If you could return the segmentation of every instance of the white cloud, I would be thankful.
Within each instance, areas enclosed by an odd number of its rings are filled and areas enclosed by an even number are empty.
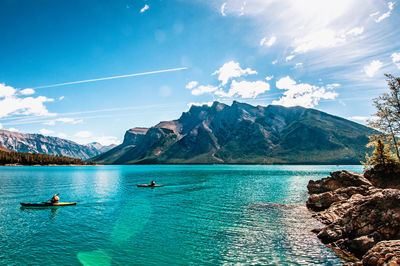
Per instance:
[[[364,66],[364,71],[368,77],[373,77],[376,73],[383,65],[384,64],[380,61],[378,60],[374,60],[369,64]]]
[[[9,128],[8,131],[17,132],[19,132],[19,130],[15,128]]]
[[[198,84],[198,82],[196,81],[192,81],[190,82],[186,85],[187,90],[188,89],[192,89],[195,88]]]
[[[272,61],[273,66],[274,65],[278,63],[278,62],[277,58],[276,60]]]
[[[35,93],[35,91],[33,89],[29,88],[25,89],[24,89],[20,91],[20,94],[25,95],[31,95]]]
[[[140,13],[144,13],[145,11],[149,9],[149,7],[146,3],[145,5],[140,11]]]
[[[339,85],[341,84],[335,83],[334,84],[330,84],[326,85],[326,88],[329,89],[333,89],[341,86]]]
[[[64,96],[60,96],[58,99],[60,101],[64,99],[65,97]]]
[[[385,13],[378,17],[378,18],[374,21],[378,23],[389,17],[390,17],[391,14],[393,9],[394,9],[394,4],[396,3],[392,2],[388,2],[388,8],[389,10]]]
[[[73,124],[78,124],[83,122],[83,120],[82,119],[78,119],[67,117],[63,117],[65,118],[59,118],[52,120],[44,122],[43,124],[51,126],[54,126],[56,123],[57,122]]]
[[[14,96],[4,98],[3,100],[0,99],[0,106],[2,107],[0,110],[0,117],[4,117],[11,114],[24,115],[30,115],[45,116],[50,115],[47,109],[44,105],[45,102],[50,102],[54,100],[43,96],[40,96],[35,98],[31,97],[23,98],[18,98]]]
[[[296,63],[295,66],[297,68],[303,67],[303,63],[299,62],[301,63]]]
[[[364,27],[356,27],[354,28],[353,28],[347,32],[347,35],[355,35],[353,36],[361,35],[364,31]]]
[[[14,95],[16,91],[13,87],[9,86],[7,86],[3,83],[0,83],[0,98],[13,96]]]
[[[55,120],[51,120],[49,121],[43,122],[44,125],[53,126],[54,126],[56,121]]]
[[[295,39],[294,44],[295,47],[294,52],[299,53],[304,53],[314,49],[327,48],[334,47],[341,44],[344,44],[346,40],[344,35],[338,35],[335,31],[328,29],[323,29],[323,30],[312,32],[304,37],[302,38]]]
[[[43,128],[39,130],[39,133],[43,135],[49,135],[54,133],[54,131]]]
[[[400,70],[400,52],[396,53],[394,53],[391,55],[392,59],[392,61]]]
[[[311,85],[306,83],[301,83],[299,84],[288,76],[283,78],[282,78],[276,82],[276,86],[278,89],[287,90],[282,94],[285,95],[278,100],[272,102],[272,104],[277,104],[282,105],[287,107],[298,106],[302,106],[307,108],[311,108],[319,104],[320,99],[335,99],[338,95],[337,93],[328,89],[324,87],[320,87]]]
[[[260,94],[264,93],[270,89],[270,85],[267,83],[263,81],[257,81],[253,82],[245,81],[238,82],[234,80],[233,80],[230,88],[228,92],[227,93],[221,90],[215,92],[217,93],[214,94],[224,97],[232,97],[236,95],[242,98],[255,98]]]
[[[193,95],[197,96],[202,94],[209,93],[216,91],[219,88],[211,85],[201,85],[191,91],[192,95]]]
[[[65,117],[67,118],[57,118],[56,121],[58,122],[67,123],[76,124],[81,123],[84,121],[81,119],[69,118]]]
[[[257,74],[257,72],[249,68],[243,69],[240,67],[239,63],[232,61],[225,63],[220,69],[215,71],[212,75],[217,75],[218,73],[218,78],[222,83],[222,85],[226,85],[228,81],[232,78],[249,75],[253,74]]]
[[[64,133],[61,132],[57,134],[57,137],[65,139],[67,138],[67,135]]]
[[[290,61],[296,56],[294,55],[291,55],[287,56],[285,60],[286,60],[286,62]]]
[[[202,105],[212,106],[213,102],[214,101],[209,101],[211,102],[201,102],[203,103],[196,102],[192,102],[188,104],[189,109],[191,106],[204,106]]]
[[[370,17],[378,16],[377,15],[381,12],[378,11],[376,12],[375,12],[371,14],[370,13]]]
[[[266,80],[269,81],[273,79],[274,77],[274,75],[269,76],[265,77]]]
[[[74,136],[80,138],[88,138],[92,136],[92,133],[89,131],[81,131],[77,132]]]
[[[4,83],[0,84],[0,118],[15,114],[16,115],[29,115],[46,116],[50,115],[47,109],[44,105],[45,102],[51,102],[54,100],[45,96],[31,97],[21,97],[17,94],[17,90],[10,86],[6,86]]]
[[[350,120],[360,121],[364,122],[368,120],[370,117],[366,116],[351,116],[346,118]]]
[[[267,38],[265,37],[260,40],[260,46],[263,46],[270,47],[275,43],[277,39],[276,36],[274,36],[270,37],[267,41]]]
[[[97,142],[104,146],[107,146],[113,144],[120,144],[121,142],[117,137],[113,136],[102,136],[100,137],[95,137],[93,142]]]
[[[227,3],[225,2],[221,5],[220,10],[220,12],[222,16],[226,16],[225,10]]]

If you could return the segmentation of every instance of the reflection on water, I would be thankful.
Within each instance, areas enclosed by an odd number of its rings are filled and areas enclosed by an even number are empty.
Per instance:
[[[62,208],[63,207],[52,206],[50,207],[42,207],[44,208],[36,207],[32,208],[26,207],[20,207],[20,210],[25,211],[31,211],[33,212],[38,211],[42,211],[46,210],[49,214],[49,218],[50,220],[54,220],[56,218],[60,208]]]
[[[340,264],[340,260],[311,233],[310,229],[319,226],[310,216],[304,206],[307,195],[306,186],[309,180],[322,178],[338,168],[333,166],[98,166],[94,167],[4,167],[0,170],[0,264],[71,265],[81,264],[86,265],[163,265],[248,264],[280,264],[285,265]],[[47,198],[57,192],[61,194],[61,201],[77,201],[79,205],[54,208],[34,209],[19,209],[19,202],[36,202]],[[152,180],[167,186],[154,189],[143,189],[135,186]],[[360,166],[347,166],[347,170],[362,171]]]

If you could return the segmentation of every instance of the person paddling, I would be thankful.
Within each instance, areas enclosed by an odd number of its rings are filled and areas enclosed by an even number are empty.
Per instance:
[[[56,194],[54,194],[51,200],[50,199],[51,203],[58,203],[59,199],[58,195],[60,194],[58,193]]]
[[[152,180],[150,184],[150,186],[155,186],[155,181]]]

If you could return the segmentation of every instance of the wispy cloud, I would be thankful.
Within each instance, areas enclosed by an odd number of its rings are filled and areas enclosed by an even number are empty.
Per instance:
[[[186,85],[187,90],[188,89],[192,89],[195,88],[198,84],[198,82],[196,81],[192,81],[190,82]]]
[[[347,117],[347,119],[352,120],[364,122],[365,122],[371,117],[365,116],[349,116],[351,117]]]
[[[394,8],[395,3],[393,2],[388,2],[388,11],[377,18],[377,19],[374,21],[378,23],[391,16],[392,11]],[[377,16],[379,14],[378,12]]]
[[[54,131],[52,130],[50,130],[43,128],[39,130],[39,133],[43,135],[50,135],[54,133]]]
[[[179,71],[187,69],[186,67],[183,67],[179,68],[174,68],[162,70],[159,70],[147,72],[138,73],[123,75],[108,77],[92,79],[78,81],[68,82],[42,86],[34,87],[34,89],[46,88],[63,86],[68,85],[84,83],[100,81],[105,80],[116,79],[130,77],[148,75],[162,73],[168,72]]]
[[[191,93],[196,96],[208,93],[211,93],[217,91],[218,87],[217,87],[210,85],[201,85],[192,89]]]
[[[140,11],[140,13],[144,13],[145,11],[149,9],[149,7],[146,3],[145,5]]]
[[[275,45],[276,40],[277,40],[276,36],[273,36],[268,39],[265,37],[260,40],[260,46],[262,46],[271,47],[274,43]]]
[[[64,118],[59,118],[52,120],[44,122],[43,124],[53,126],[57,123],[56,122],[66,123],[73,124],[78,124],[83,122],[83,119],[77,119],[69,117],[62,117]]]
[[[400,70],[400,52],[397,53],[394,53],[391,55],[392,61]]]
[[[92,136],[93,134],[92,132],[88,131],[80,131],[74,134],[74,136],[78,138],[88,138]]]
[[[290,55],[286,57],[285,60],[287,62],[291,61],[295,56],[296,55]]]
[[[369,63],[369,64],[364,66],[364,70],[365,74],[369,77],[373,77],[379,70],[383,65],[384,64],[380,61],[378,60],[374,60]]]
[[[225,10],[227,3],[225,2],[221,5],[220,10],[220,12],[222,16],[226,16]]]

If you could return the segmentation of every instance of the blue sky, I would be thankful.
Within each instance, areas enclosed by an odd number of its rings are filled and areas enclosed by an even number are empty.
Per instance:
[[[139,126],[149,127],[161,121],[175,119],[192,104],[202,104],[218,100],[229,104],[234,100],[257,105],[276,104],[311,107],[363,123],[373,112],[372,99],[386,91],[385,73],[400,74],[400,4],[394,1],[344,0],[274,0],[192,1],[156,0],[138,1],[134,0],[102,1],[25,1],[7,0],[0,3],[0,128],[27,133],[39,133],[71,139],[79,143],[98,141],[104,144],[122,141],[124,132],[129,128]],[[186,68],[175,71],[58,86],[44,86],[85,80],[171,69]]]

